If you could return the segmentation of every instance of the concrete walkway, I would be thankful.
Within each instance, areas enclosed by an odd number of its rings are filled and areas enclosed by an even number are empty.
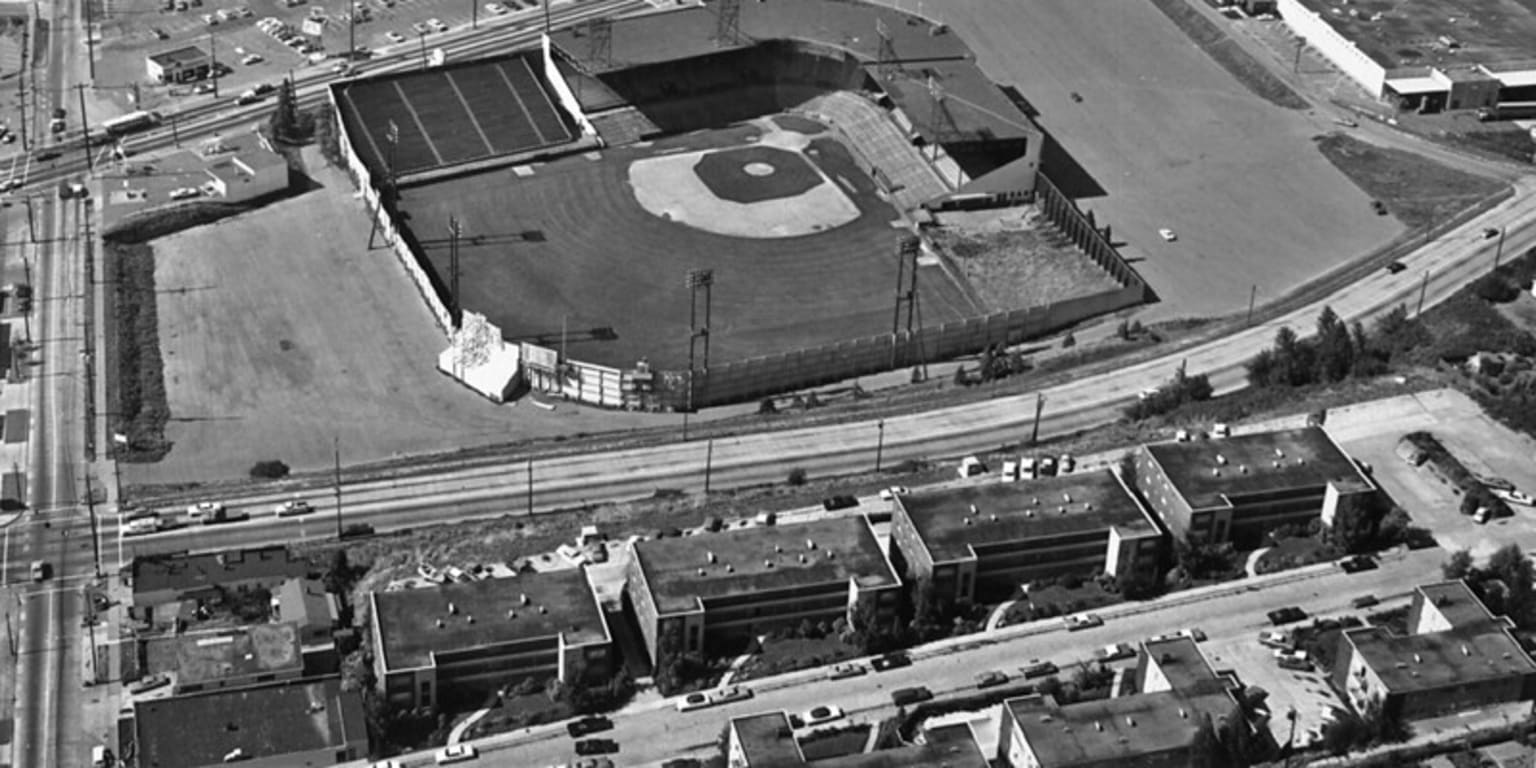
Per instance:
[[[987,621],[985,627],[985,631],[995,631],[1003,619],[1009,609],[1019,601],[1017,600],[1009,600],[1002,603],[992,612]]]
[[[730,684],[735,675],[746,662],[752,658],[755,654],[751,653],[748,653],[737,656],[731,663],[728,669],[722,676],[718,687],[724,687]],[[761,644],[761,639],[758,643]]]
[[[453,746],[459,744],[467,731],[482,719],[489,713],[490,707],[485,707],[477,710],[452,728],[446,742],[446,746]]]
[[[1247,576],[1251,578],[1259,575],[1256,570],[1257,562],[1270,548],[1266,547],[1257,549],[1250,553],[1245,566],[1245,572]]]

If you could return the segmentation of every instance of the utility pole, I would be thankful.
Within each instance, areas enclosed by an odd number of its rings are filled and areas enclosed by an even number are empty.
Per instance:
[[[90,517],[93,552],[94,571],[97,578],[101,578],[102,574],[98,524],[96,506],[90,472],[85,472],[85,485],[88,509]]]
[[[355,38],[355,33],[358,22],[357,14],[360,12],[358,6],[355,2],[347,13],[347,19],[349,27],[349,48],[347,57],[348,67],[353,62],[356,55],[357,48]]]
[[[86,113],[86,104],[84,96],[85,88],[85,84],[76,84],[77,91],[79,99],[80,113],[80,120],[83,130],[85,154],[87,162],[88,173],[94,173],[93,160],[90,139],[90,131]]]
[[[27,214],[29,236],[30,242],[34,244],[39,243],[35,222],[31,196],[28,196],[23,198]]]
[[[531,518],[534,514],[533,475],[533,460],[531,456],[527,461],[526,480],[527,514]]]
[[[1043,410],[1044,397],[1042,392],[1037,395],[1037,400],[1030,439],[1030,444],[1033,445],[1037,444],[1040,423]]]
[[[1298,38],[1296,48],[1296,52],[1293,67],[1293,73],[1299,74],[1299,68],[1300,62],[1306,43],[1304,39]]]
[[[462,226],[456,216],[449,215],[448,231],[450,242],[450,296],[449,319],[452,331],[462,328],[462,312],[460,294],[460,278],[459,243],[462,232]]]
[[[712,438],[707,441],[706,448],[706,458],[704,484],[704,492],[706,496],[710,493],[712,466],[712,458],[713,440]]]
[[[424,71],[427,69],[427,54],[425,46],[425,33],[421,32],[418,32],[418,36],[420,44],[421,60],[421,70]]]
[[[95,71],[94,36],[92,32],[94,24],[91,7],[91,0],[81,0],[84,14],[84,32],[86,39],[88,51],[88,67],[89,77],[94,83]]]
[[[34,299],[36,296],[30,270],[30,259],[23,255],[24,274],[27,286],[34,291]],[[30,345],[32,341],[30,325],[30,320],[31,310],[29,305],[28,311],[23,313],[25,336],[26,342]],[[30,215],[30,204],[28,208]]]
[[[1427,286],[1429,279],[1429,271],[1425,270],[1424,277],[1422,284],[1415,317],[1420,317],[1422,313],[1427,291]]]
[[[30,151],[28,129],[27,106],[27,96],[25,88],[25,77],[27,70],[23,69],[17,75],[18,99],[21,112],[21,139],[24,151]],[[26,33],[30,40],[30,31]],[[25,52],[26,46],[23,46]]]
[[[469,0],[469,4],[471,5],[472,15],[472,29],[478,29],[478,3],[474,0]]]
[[[1507,227],[1500,227],[1493,268],[1495,271],[1499,268],[1502,253],[1502,249],[1504,244]]]
[[[877,425],[877,441],[875,463],[874,470],[878,473],[881,469],[883,450],[883,440],[885,425],[883,418],[878,420]]]
[[[1256,297],[1256,284],[1251,286],[1250,299],[1248,309],[1246,325],[1251,326]]]
[[[334,479],[333,484],[336,508],[336,521],[338,540],[343,539],[342,510],[341,467],[339,449],[339,435],[333,437],[334,467]]]
[[[209,76],[212,81],[213,89],[213,94],[217,100],[220,96],[219,91],[219,71],[216,48],[216,41],[214,32],[211,28],[209,32],[210,58],[210,65]]]
[[[176,112],[172,111],[170,118],[171,128],[173,136],[173,146],[180,147]]]

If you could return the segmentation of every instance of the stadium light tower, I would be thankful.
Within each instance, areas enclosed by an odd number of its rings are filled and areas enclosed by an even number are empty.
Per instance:
[[[370,250],[374,247],[375,237],[378,233],[380,228],[380,219],[384,211],[386,195],[393,194],[396,182],[395,173],[395,152],[399,139],[399,129],[397,124],[392,118],[389,122],[384,137],[389,147],[387,155],[387,174],[383,184],[379,191],[372,224],[368,246]],[[386,246],[390,241],[386,240]]]
[[[713,278],[713,271],[709,269],[692,269],[687,272],[685,284],[690,291],[690,326],[689,373],[686,411],[693,411],[695,407],[695,377],[698,369],[695,364],[696,347],[699,339],[703,339],[703,368],[707,373],[709,357],[709,332]],[[703,292],[704,320],[702,327],[698,322],[699,297]]]
[[[449,318],[452,330],[459,330],[462,326],[462,312],[460,294],[460,279],[459,242],[462,235],[462,225],[456,216],[449,216],[448,232],[450,237],[450,299]]]

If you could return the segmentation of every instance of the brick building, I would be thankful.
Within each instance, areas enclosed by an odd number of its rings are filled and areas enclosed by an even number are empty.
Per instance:
[[[1322,428],[1316,426],[1187,442],[1167,442],[1144,445],[1134,453],[1137,488],[1174,537],[1182,540],[1195,532],[1211,542],[1231,541],[1241,548],[1261,543],[1265,533],[1283,525],[1306,525],[1316,518],[1330,523],[1333,515],[1352,506],[1371,503],[1377,488]]]
[[[893,616],[898,609],[901,585],[864,515],[777,526],[764,526],[695,536],[635,542],[626,577],[626,597],[632,605],[648,652],[654,662],[665,634],[675,631],[681,652],[702,652],[717,640],[750,638],[775,628],[793,628],[805,621],[830,622],[848,615],[856,604],[865,603],[882,616]]]
[[[1016,482],[973,485],[897,496],[891,530],[893,565],[910,581],[928,579],[941,605],[1003,597],[1031,580],[1071,573],[1090,576],[1101,572],[1119,576],[1135,572],[1155,577],[1163,535],[1150,514],[1112,471],[1105,470]]]

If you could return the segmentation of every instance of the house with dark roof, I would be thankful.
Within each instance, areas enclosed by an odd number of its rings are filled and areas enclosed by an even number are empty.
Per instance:
[[[1513,624],[1506,616],[1494,616],[1463,581],[1450,581],[1416,587],[1409,613],[1407,634],[1399,635],[1383,627],[1366,627],[1347,630],[1341,635],[1331,683],[1351,706],[1361,713],[1376,705],[1391,715],[1412,719],[1456,712],[1494,704],[1536,699],[1536,665],[1512,632]]]
[[[1235,727],[1247,728],[1237,696],[1237,682],[1215,671],[1192,640],[1183,637],[1144,643],[1138,655],[1133,694],[1062,705],[1051,695],[1036,694],[1009,700],[1002,707],[998,763],[1011,768],[1109,768],[1134,765],[1138,768],[1183,768],[1208,762],[1224,733]]]
[[[1120,577],[1134,572],[1155,578],[1163,535],[1149,511],[1129,492],[1115,473],[1105,470],[1016,482],[971,485],[896,496],[891,528],[891,558],[896,568],[910,582],[928,580],[935,598],[943,605],[1003,597],[1035,579],[1074,573],[1086,576],[1104,573]]]
[[[612,665],[612,637],[598,598],[583,567],[424,588],[369,593],[375,675],[381,691],[395,704],[410,707],[436,707],[446,696],[475,698],[529,678],[540,683],[553,677],[568,683],[608,678]]]
[[[258,589],[275,590],[287,579],[306,577],[313,568],[308,561],[294,556],[284,545],[230,550],[212,553],[190,554],[183,552],[135,558],[131,563],[132,604],[136,607],[157,605],[175,601],[209,595],[221,589],[241,593]]]
[[[728,726],[727,763],[728,768],[897,768],[904,766],[920,766],[936,768],[988,768],[989,763],[977,744],[968,725],[958,724],[927,728],[920,743],[901,747],[813,760],[806,759],[786,714],[780,711],[733,718]]]
[[[329,678],[135,702],[132,726],[138,768],[211,768],[233,762],[260,768],[298,768],[333,765],[368,757],[368,737],[361,697],[356,691],[342,692],[338,678]]]
[[[882,618],[896,615],[901,583],[880,545],[867,518],[861,515],[823,519],[790,525],[762,526],[692,536],[633,542],[626,574],[626,596],[632,605],[652,661],[669,635],[674,635],[678,652],[701,652],[720,640],[754,637],[775,628],[793,628],[805,622],[833,622],[864,606]]]
[[[1259,543],[1268,532],[1285,525],[1306,525],[1317,518],[1329,525],[1336,514],[1370,503],[1377,492],[1375,485],[1321,427],[1308,427],[1191,441],[1146,444],[1133,454],[1137,489],[1174,537],[1185,540],[1193,533],[1212,543],[1232,541],[1241,547]]]

